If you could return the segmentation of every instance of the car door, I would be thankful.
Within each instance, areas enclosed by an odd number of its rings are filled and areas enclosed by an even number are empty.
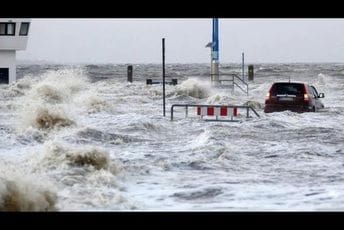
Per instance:
[[[311,88],[311,92],[313,93],[315,102],[315,106],[317,110],[320,109],[324,108],[324,106],[322,102],[319,97],[318,93],[315,87],[313,86],[309,87]]]

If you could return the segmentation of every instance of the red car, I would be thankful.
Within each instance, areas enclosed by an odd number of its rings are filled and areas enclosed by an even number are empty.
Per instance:
[[[264,112],[267,113],[283,111],[288,110],[295,112],[315,112],[325,107],[321,101],[320,98],[324,98],[324,93],[318,93],[315,87],[305,83],[287,82],[275,82],[271,87],[266,97],[265,104]]]

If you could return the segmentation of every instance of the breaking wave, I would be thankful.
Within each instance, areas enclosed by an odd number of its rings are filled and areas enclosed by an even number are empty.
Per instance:
[[[64,69],[55,71],[49,71],[42,75],[43,82],[42,80],[41,83],[45,83],[53,85],[57,88],[66,93],[74,94],[87,87],[88,84],[90,83],[88,78],[86,76],[81,68],[68,68]]]
[[[75,146],[69,145],[64,142],[52,141],[47,141],[41,150],[31,153],[27,158],[27,167],[31,168],[33,173],[47,175],[57,186],[62,187],[64,192],[59,197],[59,209],[65,210],[96,209],[126,209],[136,208],[131,202],[122,195],[121,181],[119,180],[123,175],[123,168],[110,159],[109,152],[101,148],[89,145],[83,146]]]
[[[50,105],[40,106],[36,105],[32,110],[28,109],[31,107],[27,107],[26,110],[21,113],[21,121],[20,119],[22,129],[25,130],[30,127],[36,128],[42,130],[48,130],[61,127],[67,127],[76,123],[73,120],[69,118],[62,106],[54,106]]]
[[[75,101],[77,104],[85,106],[88,113],[94,113],[104,111],[109,111],[111,110],[111,106],[102,98],[95,93],[91,92],[86,93],[88,94],[84,94],[77,98],[76,99]]]
[[[21,79],[20,79],[13,83],[8,86],[8,90],[7,90],[5,95],[11,97],[21,96],[25,94],[25,92],[31,88],[31,85],[33,81],[29,77],[25,77]]]
[[[234,98],[223,94],[216,94],[211,96],[207,99],[206,103],[209,104],[233,104],[234,100]]]
[[[38,98],[40,98],[48,102],[53,103],[59,103],[63,101],[63,93],[60,91],[55,87],[51,85],[45,84],[40,84],[36,86],[34,90],[36,91]]]
[[[29,85],[28,80],[25,81],[24,88],[27,88],[25,95],[20,98],[17,103],[18,111],[18,121],[19,129],[22,131],[31,127],[43,130],[50,130],[56,128],[67,127],[76,124],[73,117],[76,117],[80,110],[85,110],[89,113],[98,112],[110,108],[109,104],[104,100],[98,96],[96,91],[90,89],[90,83],[88,78],[83,73],[82,69],[74,68],[76,69],[66,69],[55,71],[49,71],[42,75],[38,80],[34,79]]]
[[[201,99],[209,97],[211,94],[211,86],[209,83],[209,82],[202,81],[195,78],[191,78],[189,79],[184,81],[179,85],[176,88],[176,94],[184,96],[185,95]]]
[[[69,146],[65,146],[60,143],[49,141],[44,145],[44,150],[37,162],[37,167],[54,168],[59,167],[63,168],[68,167],[79,167],[92,170],[107,170],[113,173],[118,173],[118,168],[115,164],[111,163],[111,160],[109,156],[108,152],[99,148],[92,146],[84,146],[80,148],[74,148]]]
[[[55,103],[68,102],[69,99],[83,89],[86,89],[89,83],[88,79],[83,73],[81,69],[76,68],[74,69],[64,69],[56,71],[48,71],[39,77],[38,82],[32,84],[31,89],[27,93],[25,97],[24,102],[28,102],[34,100],[39,100],[48,103]]]
[[[53,211],[57,210],[56,206],[57,200],[57,195],[54,188],[48,181],[44,181],[38,180],[36,176],[29,176],[25,174],[21,173],[2,165],[0,183],[0,211]]]

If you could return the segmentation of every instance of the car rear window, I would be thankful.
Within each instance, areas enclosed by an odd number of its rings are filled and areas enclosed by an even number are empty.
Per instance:
[[[271,94],[275,96],[278,95],[302,95],[304,92],[304,86],[303,84],[295,83],[276,83],[272,86],[271,90]]]

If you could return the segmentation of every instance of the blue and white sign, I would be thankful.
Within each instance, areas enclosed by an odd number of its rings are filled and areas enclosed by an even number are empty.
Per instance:
[[[218,18],[213,18],[213,26],[212,43],[212,60],[219,60],[219,45],[218,28]]]

